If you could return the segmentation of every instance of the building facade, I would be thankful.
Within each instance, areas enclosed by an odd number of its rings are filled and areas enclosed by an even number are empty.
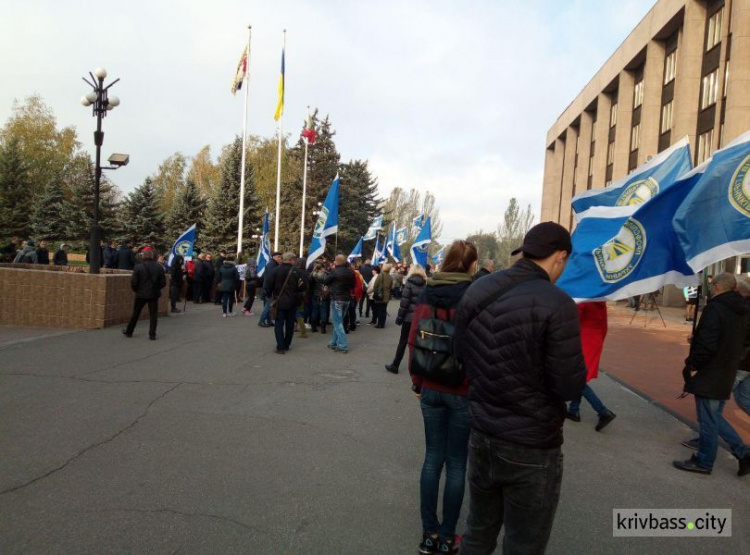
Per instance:
[[[684,137],[688,137],[696,166],[745,131],[750,130],[750,0],[659,0],[552,126],[547,135],[541,221],[555,221],[572,230],[575,225],[570,200],[580,192],[609,185]],[[750,260],[741,258],[726,265],[728,271],[750,271]]]

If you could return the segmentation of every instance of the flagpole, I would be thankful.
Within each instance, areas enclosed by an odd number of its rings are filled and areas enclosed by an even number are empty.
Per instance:
[[[284,116],[283,101],[283,96],[282,97],[282,108],[279,120],[278,152],[277,175],[276,202],[275,225],[274,250],[278,252],[279,244],[279,224],[280,220],[279,216],[280,210],[280,193],[281,171],[282,149],[283,121]],[[282,56],[285,57],[285,47],[286,31],[284,28],[283,35]],[[285,70],[282,79],[284,79],[283,84],[284,89],[282,93],[285,96]]]
[[[300,238],[300,245],[299,256],[303,258],[304,252],[304,238],[305,222],[306,200],[306,190],[308,158],[308,148],[309,140],[306,136],[304,139],[305,144],[304,155],[303,182],[302,207]],[[310,116],[309,113],[309,105],[308,108],[308,120]]]
[[[245,89],[243,127],[243,140],[242,145],[241,168],[240,198],[239,209],[237,251],[238,257],[242,250],[242,244],[244,220],[245,173],[246,163],[246,154],[247,124],[249,84],[250,52],[251,28],[249,24],[248,29],[248,40],[246,54]]]

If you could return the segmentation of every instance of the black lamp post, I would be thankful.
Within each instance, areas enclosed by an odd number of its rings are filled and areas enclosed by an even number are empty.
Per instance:
[[[108,72],[103,68],[97,68],[93,73],[89,73],[91,82],[84,77],[83,80],[92,87],[92,91],[81,98],[81,103],[85,106],[93,106],[93,114],[97,119],[97,129],[94,134],[94,139],[96,147],[96,165],[93,216],[90,232],[90,243],[89,258],[90,266],[89,273],[98,275],[101,265],[101,249],[100,245],[101,237],[100,216],[100,186],[102,169],[101,164],[101,148],[103,144],[104,133],[102,131],[102,118],[106,116],[108,111],[119,105],[119,100],[116,96],[108,97],[108,89],[120,80],[118,78],[105,87],[104,82]],[[127,163],[126,162],[104,169],[114,169]]]

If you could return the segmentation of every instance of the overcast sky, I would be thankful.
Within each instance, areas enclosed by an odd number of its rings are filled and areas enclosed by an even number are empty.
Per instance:
[[[3,0],[0,27],[0,121],[9,118],[13,101],[38,92],[57,115],[59,125],[74,125],[84,146],[93,153],[94,118],[78,99],[89,90],[80,78],[100,65],[121,81],[111,89],[122,103],[105,121],[104,158],[114,151],[131,154],[131,164],[111,176],[128,193],[175,151],[191,156],[208,143],[214,154],[242,130],[242,95],[232,96],[229,89],[247,34],[247,24],[252,25],[249,134],[268,136],[276,134],[275,109],[283,28],[287,29],[285,129],[298,134],[309,105],[331,116],[342,160],[367,159],[385,197],[393,187],[427,189],[436,195],[444,226],[443,239],[459,238],[477,230],[495,230],[511,196],[531,205],[539,217],[546,131],[655,2],[651,0],[454,1],[311,1],[159,0],[106,3],[84,0]]]

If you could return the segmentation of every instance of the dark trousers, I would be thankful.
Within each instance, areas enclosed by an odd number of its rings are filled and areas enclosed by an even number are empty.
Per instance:
[[[150,299],[136,298],[134,304],[133,312],[126,329],[126,334],[132,334],[139,318],[142,310],[145,305],[148,305],[150,321],[149,332],[149,337],[155,337],[156,333],[158,313],[158,298]]]
[[[244,310],[251,311],[254,302],[257,289],[257,286],[253,284],[254,285],[246,285],[246,299],[244,305]]]
[[[203,289],[202,285],[202,281],[194,280],[192,285],[193,285],[192,291],[193,295],[193,300],[196,304],[202,301],[202,293]]]
[[[366,292],[363,292],[363,294],[358,303],[358,309],[359,315],[361,318],[364,304],[368,300]]]
[[[234,291],[230,292],[221,292],[221,302],[223,314],[233,313],[234,297]],[[218,291],[217,294],[218,297]]]
[[[370,317],[370,313],[372,309],[374,312],[373,304],[370,298],[366,295],[364,295],[366,303],[366,307],[365,318]],[[361,313],[361,309],[360,307],[360,311]]]
[[[532,448],[502,441],[472,430],[469,445],[469,473],[470,503],[468,519],[461,546],[461,555],[490,554],[495,551],[498,536],[504,525],[505,529],[503,552],[517,554],[543,554],[549,538],[559,500],[563,469],[563,456],[559,448],[547,449]]]
[[[399,342],[397,347],[396,352],[392,365],[396,368],[398,368],[402,360],[406,350],[408,343],[408,338],[411,326],[411,322],[403,322],[401,326],[401,332]]]
[[[346,321],[347,325],[346,324],[345,329],[352,331],[356,331],[356,324],[357,314],[356,310],[357,306],[355,305],[357,304],[353,299],[349,305],[348,313],[348,317]]]
[[[311,306],[311,312],[310,321],[311,325],[316,326],[319,324],[325,326],[328,321],[328,307],[329,301],[321,298],[313,296]]]
[[[212,297],[211,294],[213,286],[213,280],[204,280],[202,283],[202,289],[201,296],[203,302],[211,302]]]
[[[180,296],[180,287],[174,284],[170,286],[170,295],[171,309],[175,309]]]
[[[286,310],[278,309],[275,324],[275,334],[278,350],[289,350],[292,340],[294,332],[294,326],[296,319],[297,308],[291,308],[293,309]]]
[[[385,324],[387,313],[387,303],[374,303],[373,307],[373,311],[374,317],[378,326],[383,327]]]

